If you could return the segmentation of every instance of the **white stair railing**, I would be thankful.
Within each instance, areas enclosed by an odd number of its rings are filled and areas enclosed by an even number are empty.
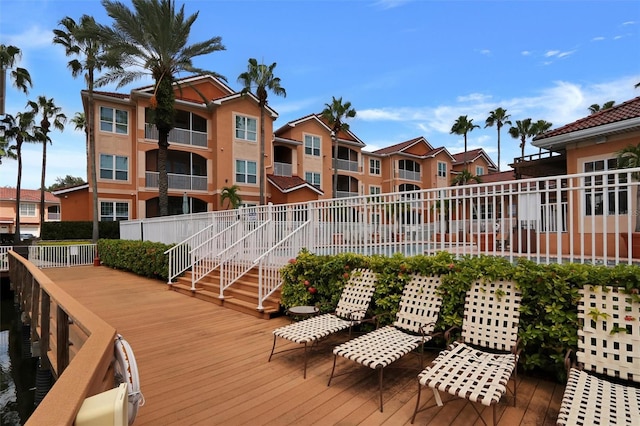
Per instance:
[[[240,239],[243,232],[242,222],[238,221],[209,239],[205,240],[204,242],[190,250],[189,255],[192,270],[191,279],[191,290],[195,292],[197,283],[203,278],[209,274],[219,266],[221,261],[221,257],[234,243]]]
[[[311,233],[311,222],[307,221],[284,238],[265,253],[259,257],[254,262],[254,266],[257,265],[259,273],[258,286],[258,302],[257,311],[264,311],[263,302],[270,296],[281,286],[282,282],[280,270],[286,264],[288,260],[296,257],[302,248],[309,246],[309,236]]]

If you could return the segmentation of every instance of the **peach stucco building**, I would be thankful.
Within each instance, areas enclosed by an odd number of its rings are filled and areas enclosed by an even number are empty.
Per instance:
[[[30,234],[34,237],[40,237],[40,206],[41,194],[40,190],[21,189],[20,194],[20,234]],[[6,187],[0,188],[0,233],[4,234],[9,233],[15,233],[16,217],[16,188]],[[45,192],[45,212],[44,217],[45,221],[60,221],[60,200],[50,192]]]

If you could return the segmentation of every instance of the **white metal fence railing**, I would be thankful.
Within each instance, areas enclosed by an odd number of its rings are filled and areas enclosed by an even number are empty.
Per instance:
[[[9,269],[8,252],[12,250],[13,250],[13,246],[0,246],[0,272],[7,272]]]
[[[241,243],[236,247],[245,247],[247,256],[258,258],[285,238],[296,238],[295,244],[284,245],[277,257],[282,259],[294,257],[301,246],[316,254],[336,254],[342,252],[389,255],[400,252],[406,255],[429,254],[447,250],[457,255],[495,255],[513,260],[522,257],[541,263],[572,262],[609,265],[640,262],[640,253],[634,253],[632,235],[640,226],[636,225],[639,182],[632,178],[639,168],[614,170],[494,183],[487,183],[395,193],[370,195],[273,206],[258,206],[234,212],[244,227],[240,236],[248,241],[252,223],[269,223],[255,244],[262,252]],[[220,220],[227,212],[207,213],[207,221]],[[162,218],[182,226],[187,221],[182,217]],[[305,222],[310,222],[305,232],[291,234]],[[145,226],[145,236],[152,231],[151,225],[137,223],[137,227]],[[163,222],[162,229],[172,228],[169,222]]]
[[[97,252],[97,244],[76,244],[74,245],[35,245],[29,246],[28,260],[39,268],[70,267],[74,266],[93,265]]]

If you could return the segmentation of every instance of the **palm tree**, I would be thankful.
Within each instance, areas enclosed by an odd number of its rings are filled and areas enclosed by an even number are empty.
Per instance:
[[[356,111],[352,107],[351,102],[347,101],[343,104],[342,97],[336,99],[333,95],[332,98],[332,102],[325,104],[325,108],[321,113],[322,118],[326,121],[331,129],[331,135],[334,146],[333,161],[334,174],[333,179],[333,198],[337,197],[338,172],[337,167],[338,145],[339,131],[349,131],[349,124],[344,121],[347,119],[356,117]]]
[[[53,98],[47,98],[44,96],[39,96],[36,102],[30,100],[27,104],[31,109],[35,117],[40,113],[42,117],[40,124],[40,141],[43,146],[42,169],[41,174],[40,197],[40,227],[44,222],[45,200],[46,185],[45,187],[47,151],[47,144],[52,142],[49,136],[51,124],[56,129],[62,132],[67,119],[61,108],[55,105]]]
[[[95,71],[101,71],[105,64],[104,56],[105,52],[105,45],[99,34],[98,27],[93,17],[83,14],[78,24],[70,17],[63,18],[59,23],[62,29],[53,29],[54,37],[53,42],[64,47],[67,56],[78,56],[68,62],[68,66],[74,78],[84,74],[88,91],[88,104],[85,110],[86,115],[82,113],[77,113],[72,121],[75,125],[76,130],[82,129],[86,133],[87,151],[87,162],[89,169],[89,180],[92,191],[93,221],[92,236],[92,242],[96,243],[99,237],[98,183],[97,179],[95,145],[95,122],[94,99]],[[82,126],[76,119],[78,114],[82,114]]]
[[[10,73],[13,86],[24,92],[26,95],[28,92],[28,88],[32,86],[31,76],[26,68],[15,67],[15,64],[21,55],[21,51],[17,46],[0,44],[0,85],[4,86],[4,82],[6,81],[6,73],[7,69],[12,69],[11,73]],[[0,102],[0,115],[4,115],[5,111],[4,98]]]
[[[239,189],[239,185],[233,185],[229,187],[227,186],[222,188],[220,199],[221,205],[224,205],[224,201],[228,199],[227,209],[231,208],[236,209],[243,203],[238,193]]]
[[[505,109],[499,107],[492,111],[491,111],[489,116],[485,122],[485,127],[492,127],[496,124],[498,137],[497,140],[497,149],[498,171],[500,171],[501,157],[501,128],[505,125],[511,125],[510,116]]]
[[[588,108],[591,114],[613,107],[615,105],[615,101],[607,101],[609,102],[605,102],[601,107],[599,104],[593,104]]]
[[[17,244],[20,242],[20,214],[21,192],[22,162],[22,146],[24,142],[34,142],[39,139],[33,133],[35,125],[35,114],[32,111],[17,113],[15,117],[7,113],[1,121],[5,129],[5,137],[7,141],[15,140],[15,144],[9,148],[15,152],[18,163],[16,191],[16,213],[14,243]]]
[[[621,169],[624,168],[635,168],[640,167],[640,143],[637,145],[629,145],[617,153],[617,167]],[[635,232],[640,232],[640,214],[635,214]],[[636,206],[640,206],[640,186],[637,186],[636,193]],[[640,172],[633,172],[631,176],[633,180],[640,180]],[[636,207],[637,210],[640,207]]]
[[[512,137],[516,139],[520,139],[521,158],[524,158],[525,146],[527,138],[533,136],[532,122],[531,118],[527,118],[523,120],[517,120],[515,125],[509,129],[509,133]]]
[[[481,177],[476,175],[471,174],[468,170],[465,169],[454,177],[451,182],[451,186],[462,186],[471,183],[471,182],[480,183],[482,182]]]
[[[151,75],[155,83],[155,91],[150,101],[151,107],[155,110],[154,123],[158,131],[159,207],[161,216],[168,215],[168,179],[166,165],[169,144],[168,137],[170,130],[174,127],[175,109],[175,94],[173,88],[177,74],[184,71],[197,74],[209,74],[224,80],[223,76],[213,72],[194,67],[192,61],[196,57],[225,49],[219,36],[204,41],[188,45],[191,28],[198,16],[198,12],[189,16],[185,16],[184,5],[177,11],[173,0],[132,0],[133,11],[126,7],[122,2],[114,0],[101,0],[108,14],[114,21],[112,27],[101,26],[101,32],[108,44],[107,65],[112,69],[96,81],[97,85],[119,82],[116,88],[120,88],[147,75]]]
[[[459,116],[459,118],[455,122],[451,129],[450,134],[464,135],[464,170],[467,171],[467,161],[468,163],[467,154],[467,134],[474,129],[481,126],[473,124],[473,119],[468,120],[467,115]]]
[[[286,97],[286,90],[280,86],[280,78],[274,76],[273,71],[276,66],[275,62],[268,66],[262,64],[258,64],[256,59],[250,57],[247,71],[239,74],[238,81],[243,84],[242,95],[250,93],[251,89],[255,87],[256,95],[258,99],[260,108],[260,153],[259,162],[260,178],[259,183],[260,205],[264,205],[265,169],[264,165],[265,147],[264,120],[268,94],[269,89],[276,95]]]
[[[537,136],[542,134],[548,130],[553,126],[553,123],[549,122],[545,120],[539,120],[534,123],[533,122],[531,127],[532,131],[532,136]],[[540,154],[542,150],[540,146],[539,151]]]

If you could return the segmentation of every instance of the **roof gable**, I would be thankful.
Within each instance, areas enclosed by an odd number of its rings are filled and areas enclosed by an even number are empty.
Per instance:
[[[41,193],[40,190],[22,189],[20,191],[20,196],[21,202],[40,202]],[[0,200],[16,200],[17,193],[16,188],[8,187],[0,187]],[[51,193],[52,192],[45,191],[45,203],[55,203],[59,204],[60,200]]]
[[[386,155],[402,153],[409,154],[421,157],[427,156],[433,149],[433,148],[424,137],[418,137],[413,139],[373,151],[374,154],[382,155]]]

